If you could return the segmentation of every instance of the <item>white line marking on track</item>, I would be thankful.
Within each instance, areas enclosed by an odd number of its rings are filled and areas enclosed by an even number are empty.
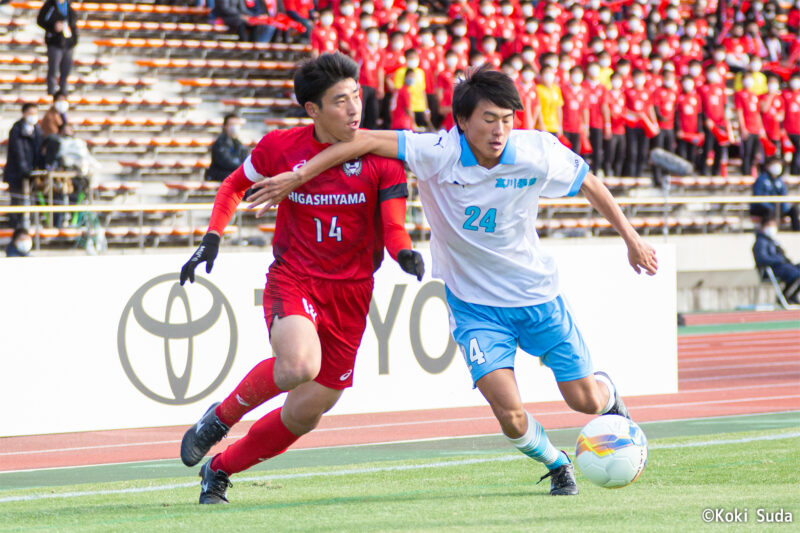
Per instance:
[[[753,368],[765,368],[785,366],[797,366],[798,370],[800,370],[800,361],[786,361],[782,362],[762,363],[726,365],[722,366],[713,365],[695,366],[686,369],[682,369],[682,373],[688,373],[692,371],[705,370],[723,370]]]
[[[796,374],[800,374],[800,372],[785,371],[783,372],[762,373],[756,374],[749,373],[741,374],[736,374],[720,376],[700,377],[689,378],[681,377],[679,379],[681,383],[699,381],[726,380],[739,378],[750,379],[764,377],[788,377]]]
[[[747,360],[749,361],[766,359],[771,360],[775,359],[777,354],[760,354],[756,355],[732,355],[705,357],[684,357],[680,359],[680,364],[684,365],[688,363],[712,361],[724,361]],[[796,354],[790,354],[779,354],[777,357],[796,357]]]
[[[353,468],[337,470],[316,472],[306,472],[290,474],[276,474],[240,477],[239,482],[247,482],[277,480],[302,479],[316,477],[338,477],[338,476],[427,469],[522,460],[528,458],[522,455],[516,454],[485,458],[479,458],[449,461],[440,461],[418,464],[363,468]],[[52,499],[68,499],[89,496],[144,493],[178,489],[183,488],[196,487],[198,482],[188,482],[154,486],[92,491],[80,491],[52,494],[36,494],[4,497],[0,498],[0,503],[6,503]],[[782,440],[800,437],[800,432],[771,434],[735,439],[711,440],[648,446],[652,450],[700,447],[704,446],[746,443],[760,441]]]

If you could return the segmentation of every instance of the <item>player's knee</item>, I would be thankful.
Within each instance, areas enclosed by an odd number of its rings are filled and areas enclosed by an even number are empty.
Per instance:
[[[280,365],[276,365],[276,384],[284,390],[290,390],[301,384],[315,379],[319,373],[320,369],[320,363],[319,358],[307,357],[296,357],[284,362]]]
[[[527,429],[527,415],[525,410],[521,408],[503,409],[504,408],[495,409],[495,414],[505,434],[514,438],[523,435]]]

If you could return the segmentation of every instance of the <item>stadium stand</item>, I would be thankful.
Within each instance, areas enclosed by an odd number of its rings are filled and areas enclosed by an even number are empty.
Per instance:
[[[308,44],[289,30],[270,43],[241,42],[204,7],[123,2],[75,3],[82,38],[76,50],[69,119],[78,137],[84,139],[99,164],[91,181],[90,200],[102,203],[210,201],[218,184],[202,182],[213,138],[220,132],[223,114],[235,111],[245,116],[247,141],[257,141],[266,130],[310,124],[293,98],[291,76],[297,62],[320,51],[321,41],[313,36]],[[663,88],[664,72],[670,64],[680,77],[689,74],[689,59],[698,53],[704,67],[713,63],[718,44],[728,53],[719,68],[725,79],[726,116],[733,127],[729,158],[719,169],[719,175],[670,176],[669,191],[654,187],[649,167],[641,176],[602,176],[605,183],[619,198],[699,195],[713,197],[749,194],[755,177],[739,171],[738,128],[734,114],[738,79],[733,59],[740,54],[763,57],[762,71],[778,73],[781,92],[790,96],[789,78],[800,60],[800,39],[797,35],[798,7],[780,3],[775,23],[737,2],[679,3],[670,0],[658,3],[608,3],[612,17],[604,23],[605,9],[593,10],[588,2],[514,3],[514,14],[502,16],[497,2],[491,15],[472,14],[468,4],[452,3],[447,13],[434,13],[424,1],[403,34],[401,51],[392,50],[390,34],[399,29],[396,18],[402,11],[402,3],[393,11],[376,10],[372,21],[382,30],[379,48],[368,49],[358,18],[335,20],[333,49],[348,50],[362,64],[372,53],[389,78],[403,64],[402,49],[413,47],[420,51],[420,65],[432,89],[452,87],[453,71],[467,67],[471,49],[473,62],[505,60],[502,69],[516,78],[528,105],[536,106],[520,73],[527,62],[537,77],[545,61],[556,64],[560,82],[566,86],[571,79],[562,67],[576,65],[585,70],[606,51],[612,56],[605,80],[623,58],[645,73],[651,94]],[[53,101],[44,92],[46,64],[42,34],[34,21],[42,2],[12,2],[0,10],[0,126],[4,138],[21,103],[38,103],[41,114]],[[644,233],[702,233],[745,230],[753,227],[746,204],[675,204],[666,210],[662,204],[625,206],[634,225]],[[111,242],[126,245],[184,242],[203,230],[197,220],[190,224],[187,217],[155,213],[143,217],[148,222],[139,228],[137,217],[112,212],[101,217]],[[545,235],[603,235],[613,232],[608,223],[584,205],[560,204],[543,208],[538,228]],[[80,228],[42,228],[39,234],[46,245],[74,244],[80,236]],[[231,236],[257,232],[268,236],[275,229],[270,220],[260,225],[247,213],[238,220]],[[424,239],[427,231],[419,206],[411,202],[408,226]],[[497,56],[480,48],[485,28],[492,29],[499,43]],[[737,26],[754,22],[761,30],[759,35],[738,35]],[[791,194],[800,191],[800,176],[784,177]],[[716,39],[708,36],[708,16],[717,17]],[[456,50],[457,65],[446,64],[444,50]],[[691,49],[681,50],[680,35],[687,35],[692,32]],[[459,17],[467,22],[466,38],[456,34]],[[661,108],[656,119],[666,130],[670,125]],[[633,85],[633,70],[623,80],[626,89]],[[0,201],[8,204],[8,195],[0,184]],[[430,23],[431,36],[419,24],[423,18]],[[537,29],[529,30],[530,16],[539,22]],[[662,22],[653,24],[651,13],[658,12]],[[548,15],[554,15],[552,28],[543,23]],[[664,57],[658,51],[665,42],[669,49]],[[677,33],[670,33],[670,20],[676,21]],[[640,52],[646,45],[653,51],[649,56]],[[6,159],[3,139],[0,161]],[[435,90],[428,91],[429,97],[438,98]],[[387,86],[387,104],[393,87]],[[580,13],[578,24],[569,21]],[[700,94],[701,76],[696,76]]]

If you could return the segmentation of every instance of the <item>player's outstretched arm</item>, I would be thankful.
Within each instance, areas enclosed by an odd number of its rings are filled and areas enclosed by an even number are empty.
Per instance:
[[[624,214],[605,185],[594,175],[588,172],[580,189],[591,205],[611,223],[614,228],[623,238],[628,248],[628,259],[634,270],[639,274],[643,270],[650,275],[655,275],[658,265],[655,251],[652,246],[643,241]]]
[[[241,166],[223,181],[216,195],[207,232],[198,248],[187,263],[183,265],[180,274],[180,284],[183,285],[187,279],[192,283],[194,282],[194,273],[197,266],[201,263],[206,262],[206,273],[210,273],[215,259],[218,253],[222,233],[232,217],[245,193],[252,184],[245,174]]]
[[[279,174],[260,181],[253,186],[255,192],[250,198],[251,202],[248,207],[253,208],[264,205],[255,215],[260,218],[271,207],[279,204],[292,191],[312,179],[325,170],[368,153],[390,158],[398,158],[398,132],[393,131],[359,130],[352,141],[335,143],[315,156],[299,169]]]
[[[417,277],[420,282],[424,274],[424,263],[420,253],[411,249],[412,243],[409,235],[405,228],[406,200],[404,197],[386,200],[381,203],[380,207],[385,246],[391,257],[396,260],[402,269],[406,272]]]

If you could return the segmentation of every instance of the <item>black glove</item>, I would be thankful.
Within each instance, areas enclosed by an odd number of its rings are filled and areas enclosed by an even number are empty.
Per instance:
[[[419,281],[421,281],[425,271],[424,264],[421,254],[416,251],[408,249],[402,249],[397,254],[397,262],[405,272],[416,276]]]
[[[213,233],[207,233],[203,238],[201,244],[192,256],[188,262],[183,265],[180,275],[180,284],[183,285],[187,279],[192,283],[194,282],[194,272],[196,267],[202,262],[206,261],[206,272],[210,273],[212,269],[214,261],[218,253],[220,241],[220,236]]]

